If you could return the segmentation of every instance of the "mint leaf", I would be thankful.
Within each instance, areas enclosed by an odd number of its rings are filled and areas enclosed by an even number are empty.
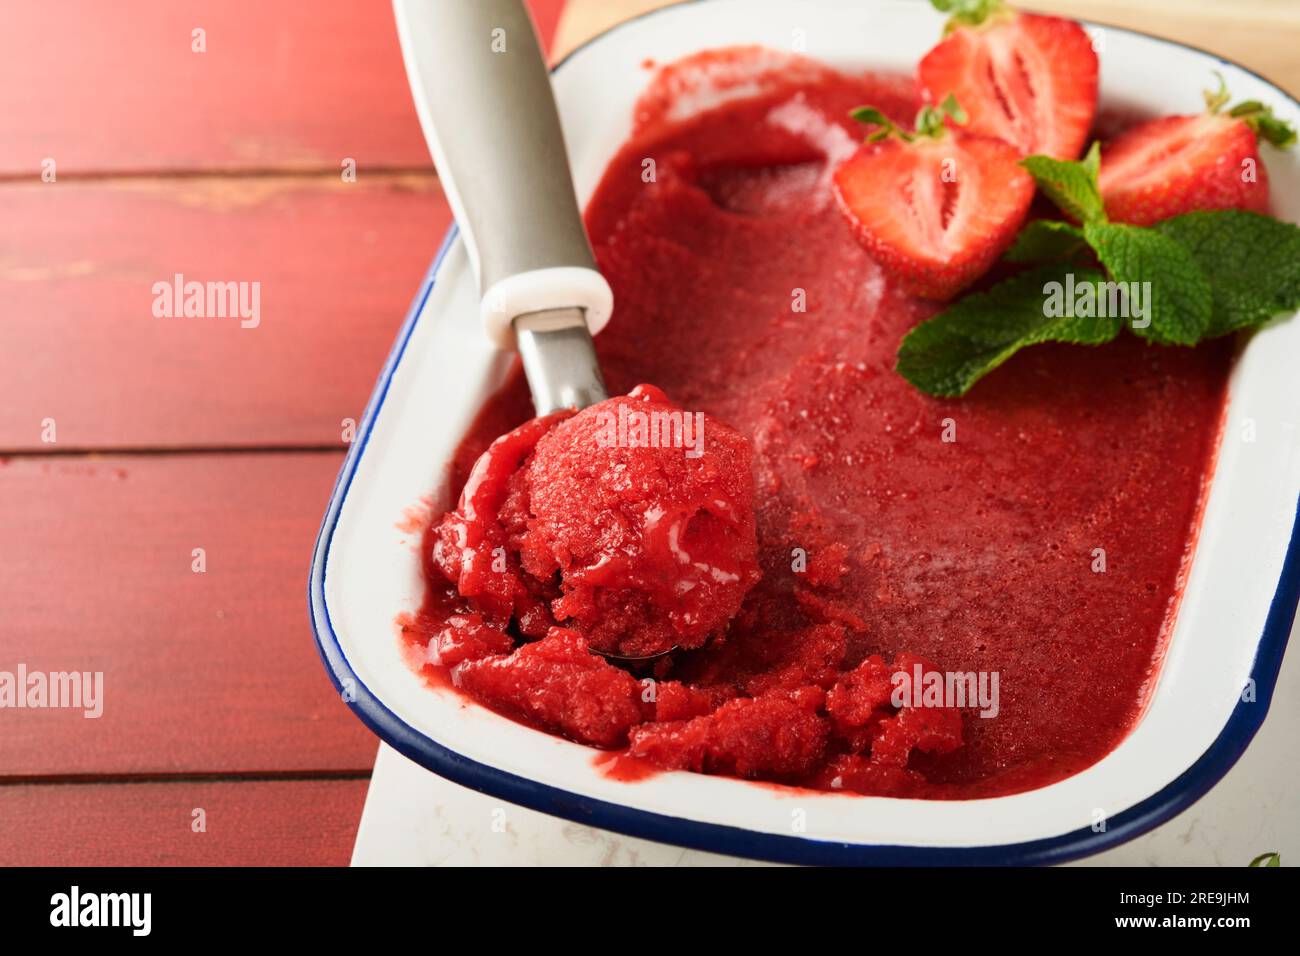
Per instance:
[[[1156,230],[1129,225],[1089,222],[1084,227],[1084,235],[1122,295],[1120,301],[1131,328],[1139,336],[1161,344],[1193,345],[1200,341],[1210,326],[1213,309],[1213,295],[1209,281],[1192,253],[1177,241]]]
[[[1300,309],[1300,227],[1254,212],[1239,210],[1220,210],[1189,213],[1155,224],[1154,229],[1187,249],[1211,284],[1213,302],[1212,315],[1204,336],[1217,337],[1239,329],[1263,324],[1279,314]]]
[[[1095,141],[1082,161],[1059,160],[1045,155],[1032,155],[1022,160],[1021,164],[1033,177],[1044,194],[1072,218],[1082,223],[1105,222],[1106,216],[1098,184],[1100,161],[1100,146]]]
[[[1060,265],[1039,268],[1001,282],[987,291],[969,295],[913,329],[900,344],[896,370],[918,389],[937,396],[961,396],[976,382],[1022,348],[1050,341],[1097,345],[1111,341],[1119,332],[1123,321],[1114,317],[1078,317],[1073,314],[1073,293],[1092,285],[1095,302],[1104,277],[1095,270],[1073,271]]]
[[[1249,863],[1249,867],[1264,867],[1273,868],[1280,867],[1280,854],[1276,852],[1270,852],[1262,854],[1254,859]]]
[[[1062,221],[1040,219],[1029,222],[1021,231],[1004,257],[1008,262],[1019,263],[1042,262],[1069,258],[1087,246],[1083,231],[1078,227]]]

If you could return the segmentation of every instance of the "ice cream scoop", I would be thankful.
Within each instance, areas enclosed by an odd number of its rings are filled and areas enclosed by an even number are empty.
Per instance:
[[[597,270],[579,212],[549,76],[529,16],[521,0],[480,0],[450,3],[433,0],[393,0],[399,35],[417,112],[480,289],[482,326],[496,345],[519,350],[538,414],[590,405],[607,397],[591,339],[609,319],[613,298],[609,285]]]
[[[591,337],[609,320],[614,296],[596,266],[579,211],[549,76],[526,9],[520,0],[467,1],[394,0],[400,39],[418,114],[480,288],[483,329],[497,346],[518,349],[538,417],[598,404],[608,398]],[[595,554],[602,529],[534,515],[536,526],[558,537],[546,559],[565,572],[565,596],[554,600],[558,617],[585,622],[592,650],[623,666],[645,665],[717,630],[709,614],[732,614],[757,575],[752,514],[735,516],[744,532],[712,562],[694,558],[675,537],[651,547],[656,534],[693,532],[697,535],[726,500],[716,495],[703,511],[678,514],[682,504],[669,494],[662,522],[630,530],[620,547],[643,558],[629,567],[648,579],[622,590],[596,585],[621,567],[630,580],[626,553],[583,564],[571,551],[578,539]],[[470,480],[438,560],[466,597],[473,597],[491,617],[504,610],[527,633],[518,615],[537,614],[535,596],[521,586],[514,565],[495,571],[474,500],[500,469],[488,452]],[[572,456],[545,474],[556,494],[533,493],[538,502],[551,501],[562,488],[612,494],[609,484]],[[677,480],[660,482],[676,494],[716,464],[697,465],[678,448],[673,464]],[[671,549],[688,560],[679,568],[655,568],[652,563]],[[647,580],[656,577],[658,587],[682,592],[631,606],[653,591]],[[494,445],[498,457],[517,443],[518,431]],[[603,467],[627,467],[619,456],[603,455]],[[590,513],[598,519],[617,520],[609,507]],[[659,515],[654,503],[642,504],[650,520]],[[627,635],[609,633],[626,618]],[[643,474],[669,475],[655,466],[642,468]],[[686,636],[670,645],[664,633]],[[743,479],[749,483],[747,444]]]

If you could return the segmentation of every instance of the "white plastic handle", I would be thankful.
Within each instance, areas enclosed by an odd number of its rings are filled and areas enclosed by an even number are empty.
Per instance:
[[[601,274],[593,269],[578,267],[551,267],[511,275],[492,284],[483,295],[480,308],[484,330],[493,342],[503,348],[513,348],[515,343],[514,319],[527,313],[576,307],[583,309],[587,327],[594,336],[608,323],[612,311],[613,299],[611,288]]]
[[[595,266],[578,207],[549,77],[529,16],[521,0],[393,0],[399,36],[416,108],[446,195],[458,223],[481,292],[483,328],[494,343],[506,349],[515,346],[513,320],[521,314],[559,308],[581,307],[592,335],[605,326],[612,310],[613,292]]]

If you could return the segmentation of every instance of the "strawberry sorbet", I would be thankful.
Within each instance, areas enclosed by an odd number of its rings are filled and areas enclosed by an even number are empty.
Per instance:
[[[519,374],[489,401],[459,450],[450,479],[461,503],[426,534],[427,604],[403,629],[409,651],[427,676],[519,721],[665,769],[725,774],[836,791],[930,798],[968,798],[1014,793],[1063,779],[1102,758],[1132,729],[1152,685],[1178,598],[1221,417],[1232,343],[1170,350],[1125,337],[1102,349],[1045,345],[1015,356],[959,400],[934,399],[912,387],[893,370],[900,338],[938,308],[900,287],[859,243],[835,201],[832,174],[864,138],[849,111],[867,102],[907,126],[920,106],[911,76],[846,75],[805,60],[743,50],[712,53],[663,70],[639,106],[632,136],[612,160],[585,216],[599,266],[615,290],[616,314],[595,343],[616,403],[703,413],[703,450],[606,444],[609,405],[535,421]],[[901,673],[999,675],[997,712],[900,700],[891,693]],[[622,670],[591,650],[637,655],[678,647],[648,669]]]
[[[524,636],[542,636],[557,622],[579,633],[594,650],[635,658],[698,647],[725,629],[758,576],[750,445],[746,439],[718,421],[674,407],[657,388],[642,385],[625,397],[611,399],[569,417],[563,414],[530,422],[493,443],[463,489],[459,508],[443,518],[432,550],[442,572],[489,622],[504,631],[514,619]]]

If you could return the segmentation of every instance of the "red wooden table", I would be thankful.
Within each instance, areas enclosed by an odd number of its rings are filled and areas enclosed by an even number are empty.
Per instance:
[[[388,3],[333,0],[8,0],[0,33],[0,396],[0,671],[103,671],[104,703],[98,720],[60,709],[0,709],[0,864],[341,864],[347,862],[377,744],[333,692],[314,651],[304,599],[311,546],[344,450],[344,420],[359,417],[389,344],[450,219],[413,112]],[[261,283],[261,324],[241,329],[238,319],[154,317],[152,285],[178,273],[191,280]],[[551,36],[564,0],[531,0],[542,36]],[[355,183],[341,175],[346,161],[355,161]]]

